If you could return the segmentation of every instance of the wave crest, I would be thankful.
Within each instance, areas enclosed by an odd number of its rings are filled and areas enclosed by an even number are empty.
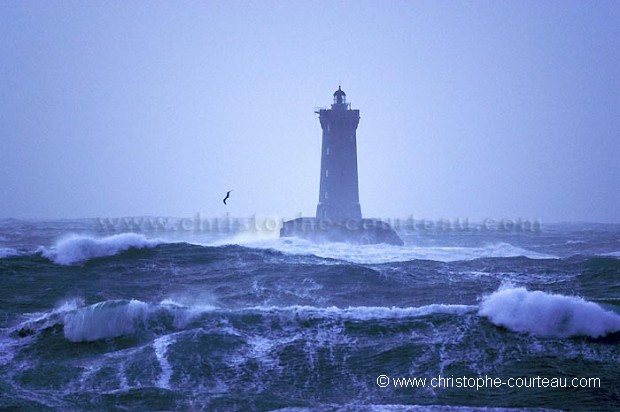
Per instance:
[[[342,308],[333,306],[331,307],[296,306],[280,307],[276,306],[270,307],[259,307],[243,309],[243,311],[272,312],[286,313],[299,317],[333,318],[364,321],[405,318],[416,317],[420,317],[437,314],[453,314],[458,315],[467,313],[473,310],[475,311],[475,306],[461,305],[432,304],[427,306],[415,307],[382,307],[378,306],[372,307],[362,306]]]
[[[132,233],[124,233],[101,238],[96,238],[80,235],[74,235],[60,240],[49,250],[42,251],[43,256],[60,265],[68,265],[89,260],[98,257],[112,256],[129,249],[136,248],[154,247],[162,243],[160,240],[149,240],[144,235]]]
[[[502,326],[517,332],[523,332],[541,336],[564,338],[578,336],[589,336],[595,338],[614,332],[620,331],[620,316],[612,312],[605,310],[597,304],[578,297],[546,293],[541,291],[529,291],[523,287],[511,287],[499,290],[484,298],[480,306],[479,315],[486,317],[495,325]]]
[[[147,303],[137,300],[126,301],[122,300],[115,300],[111,301],[105,301],[67,313],[64,318],[64,334],[67,339],[73,342],[92,341],[104,338],[112,338],[128,334],[134,333],[139,325],[143,324],[148,314],[149,305]]]
[[[404,262],[416,260],[430,260],[444,262],[463,261],[484,258],[503,258],[523,256],[532,259],[559,259],[556,256],[529,250],[504,242],[488,244],[481,246],[419,246],[415,245],[397,246],[384,244],[366,245],[339,243],[320,244],[297,238],[279,238],[281,239],[249,241],[238,245],[254,248],[275,250],[290,255],[313,255],[320,258],[341,260],[357,264],[378,264]]]

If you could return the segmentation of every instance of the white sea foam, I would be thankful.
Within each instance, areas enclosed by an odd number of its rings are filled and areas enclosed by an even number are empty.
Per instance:
[[[167,358],[168,345],[174,343],[174,339],[169,335],[165,335],[158,338],[153,342],[153,346],[155,353],[157,359],[161,369],[161,372],[158,379],[157,386],[161,388],[170,389],[170,379],[172,375],[172,368]]]
[[[365,307],[365,306],[341,308],[335,307],[319,307],[295,305],[296,306],[280,307],[276,306],[268,307],[258,307],[243,309],[241,311],[250,311],[288,313],[298,316],[305,317],[330,318],[335,318],[366,321],[371,320],[392,319],[414,317],[420,317],[435,314],[463,314],[469,312],[475,311],[476,306],[462,305],[431,304],[426,306],[416,307]]]
[[[42,251],[43,256],[58,264],[67,265],[88,260],[97,257],[112,256],[131,248],[141,248],[158,246],[162,241],[147,239],[143,234],[128,233],[124,233],[102,238],[96,238],[80,235],[72,235],[62,239],[55,244],[51,249]]]
[[[297,238],[280,238],[276,239],[250,240],[236,243],[233,238],[229,243],[263,249],[274,249],[288,254],[299,255],[314,255],[319,257],[335,259],[360,264],[375,264],[401,262],[413,260],[430,260],[448,262],[452,261],[467,260],[490,257],[512,257],[523,256],[534,259],[546,259],[559,257],[528,250],[504,242],[475,247],[449,246],[417,246],[413,245],[397,246],[384,244],[370,245],[360,245],[341,243],[318,244]]]
[[[395,319],[413,317],[420,317],[435,314],[453,314],[458,315],[476,311],[477,306],[465,305],[434,304],[417,307],[392,307],[370,306],[353,306],[344,308],[332,306],[328,307],[320,307],[300,305],[284,306],[259,306],[240,308],[220,308],[206,304],[184,305],[170,299],[165,299],[160,304],[174,311],[175,321],[175,327],[180,328],[184,327],[188,322],[183,320],[193,319],[201,314],[209,312],[215,312],[232,314],[253,313],[290,315],[294,317],[311,318],[327,318],[357,320],[363,321],[368,320]]]
[[[13,360],[17,353],[18,343],[16,340],[12,339],[2,336],[0,339],[0,367],[9,364]]]
[[[215,306],[204,304],[198,304],[189,306],[181,304],[170,299],[166,299],[160,304],[176,309],[175,318],[189,317],[194,318],[199,315],[208,312],[215,312],[231,314],[254,313],[291,315],[295,317],[318,318],[335,318],[355,320],[369,320],[392,319],[414,317],[420,317],[435,314],[462,314],[475,311],[478,306],[462,305],[433,304],[419,307],[392,307],[370,306],[353,306],[344,308],[332,306],[328,307],[321,307],[300,305],[284,306],[257,306],[241,308],[219,308]],[[175,320],[175,327],[184,327],[181,323]]]
[[[611,333],[620,331],[620,315],[607,311],[597,304],[578,297],[546,293],[541,291],[529,291],[523,287],[512,287],[508,286],[499,290],[484,298],[480,306],[479,315],[486,317],[493,323],[517,332],[523,332],[535,335],[561,338],[579,336],[599,337]]]
[[[133,333],[135,332],[140,323],[143,323],[148,313],[149,305],[143,302],[136,300],[129,301],[105,301],[67,313],[64,317],[64,336],[69,340],[75,342],[88,341],[92,341],[105,338],[111,338]]]

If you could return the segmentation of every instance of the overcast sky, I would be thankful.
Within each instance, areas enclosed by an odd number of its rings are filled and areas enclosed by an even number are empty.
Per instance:
[[[311,2],[55,1],[0,1],[0,217],[56,218],[152,215],[171,216],[272,215],[286,217],[314,215],[318,198],[321,130],[313,108],[330,104],[339,83],[361,118],[357,133],[361,207],[365,217],[540,219],[544,222],[561,221],[620,222],[620,1],[435,1]],[[234,189],[227,207],[220,201],[229,189]]]

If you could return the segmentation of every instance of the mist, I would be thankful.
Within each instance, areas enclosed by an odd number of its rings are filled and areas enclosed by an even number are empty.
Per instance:
[[[30,1],[0,3],[0,218],[69,218],[115,216],[235,216],[270,215],[288,218],[298,215],[314,216],[318,199],[321,132],[314,108],[328,106],[339,84],[362,117],[357,131],[360,201],[364,217],[390,217],[491,219],[536,219],[546,222],[572,221],[620,222],[620,143],[620,4],[616,2],[320,2],[62,2]],[[233,190],[226,206],[222,200],[228,190]]]

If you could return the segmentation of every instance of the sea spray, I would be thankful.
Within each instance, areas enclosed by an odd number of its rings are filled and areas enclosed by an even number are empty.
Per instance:
[[[547,293],[540,291],[529,291],[523,287],[505,287],[484,298],[480,306],[479,315],[486,317],[496,325],[505,327],[513,331],[529,333],[535,335],[561,338],[579,336],[599,337],[611,333],[620,331],[620,316],[616,314],[605,310],[597,304],[578,297]]]
[[[68,265],[98,257],[112,256],[131,248],[141,248],[157,246],[161,241],[147,239],[144,235],[132,233],[124,233],[102,238],[94,238],[89,236],[79,235],[71,235],[60,240],[51,249],[42,251],[42,255],[59,265]]]
[[[119,300],[105,301],[67,313],[64,318],[64,336],[69,340],[73,342],[92,341],[104,338],[112,338],[128,334],[134,333],[138,325],[144,322],[149,309],[149,305],[143,302],[136,300],[125,301]]]
[[[524,256],[531,259],[559,259],[555,255],[533,251],[504,242],[490,243],[480,246],[422,246],[408,243],[404,246],[395,246],[386,244],[368,245],[362,245],[343,243],[319,244],[296,238],[277,239],[244,237],[240,235],[233,239],[228,239],[214,243],[212,245],[234,244],[259,249],[275,250],[292,255],[313,255],[320,258],[341,260],[357,264],[376,264],[405,262],[415,260],[431,260],[443,262],[449,262],[473,260],[483,258],[495,258]]]

